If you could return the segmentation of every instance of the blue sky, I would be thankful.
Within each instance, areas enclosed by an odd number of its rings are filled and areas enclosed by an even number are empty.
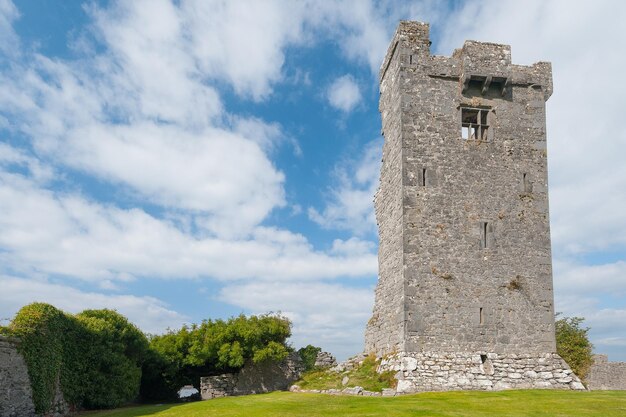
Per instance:
[[[597,351],[626,361],[626,183],[624,110],[626,86],[618,80],[626,61],[621,51],[626,38],[621,29],[626,7],[618,2],[526,1],[445,2],[229,1],[50,2],[0,0],[0,319],[10,319],[23,304],[44,300],[72,313],[87,308],[116,308],[146,331],[155,333],[187,323],[244,313],[283,312],[294,321],[293,345],[317,344],[343,358],[362,350],[364,327],[371,313],[377,269],[377,239],[372,200],[378,181],[381,146],[377,72],[399,18],[430,22],[433,53],[450,55],[466,38],[511,44],[514,63],[553,62],[555,91],[547,106],[556,311],[586,317]]]

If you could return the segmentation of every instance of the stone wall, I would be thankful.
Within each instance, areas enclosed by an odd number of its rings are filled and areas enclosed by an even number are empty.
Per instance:
[[[328,352],[327,352],[322,351],[318,352],[314,366],[320,368],[330,368],[336,366],[337,364],[336,358],[330,353]]]
[[[224,397],[234,395],[234,389],[236,382],[236,374],[222,374],[222,375],[206,377],[201,377],[200,384],[200,388],[201,398],[204,400]]]
[[[200,383],[200,390],[202,399],[212,399],[226,396],[256,394],[282,390],[288,390],[292,383],[299,379],[303,371],[302,361],[300,357],[297,353],[292,353],[288,358],[280,362],[275,362],[269,361],[257,364],[247,363],[238,374],[225,374],[217,376],[202,377]]]
[[[626,390],[626,362],[608,362],[608,355],[594,355],[594,362],[590,369],[590,370],[587,380],[587,385],[590,390]]]
[[[402,245],[402,142],[400,73],[401,69],[400,61],[396,58],[399,52],[392,42],[387,53],[386,65],[381,71],[380,103],[379,107],[382,119],[382,132],[385,138],[379,188],[374,197],[375,212],[379,231],[379,249],[378,253],[379,283],[376,288],[376,302],[372,316],[367,324],[365,336],[365,350],[386,352],[400,349],[403,343],[405,315],[403,306],[404,294]]]
[[[476,390],[535,389],[567,389],[584,390],[585,387],[564,361],[556,354],[528,355],[487,353],[483,354],[423,352],[419,353],[398,354],[382,359],[378,371],[397,370],[396,378],[398,378],[397,393],[406,393],[424,391]]]
[[[18,352],[16,348],[18,340],[0,336],[0,416],[5,417],[30,417],[35,415],[30,382],[26,365],[22,357]]]

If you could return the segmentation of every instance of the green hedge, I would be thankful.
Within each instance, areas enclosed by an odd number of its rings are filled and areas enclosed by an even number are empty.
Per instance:
[[[21,308],[8,328],[8,333],[21,339],[19,350],[24,357],[31,381],[36,413],[44,413],[50,410],[54,401],[55,386],[59,383],[65,399],[71,406],[93,408],[112,408],[134,399],[138,395],[141,376],[141,367],[148,345],[146,337],[122,315],[110,310],[88,310],[75,316],[63,312],[48,304],[34,303]]]
[[[205,320],[200,324],[158,336],[152,336],[149,343],[145,335],[123,316],[112,310],[87,310],[75,315],[68,314],[48,304],[34,303],[22,308],[7,328],[0,328],[0,332],[22,339],[19,347],[28,367],[36,412],[41,414],[51,411],[56,387],[58,383],[66,401],[75,408],[113,408],[133,400],[140,396],[145,400],[175,399],[177,389],[186,384],[198,385],[200,377],[240,369],[246,361],[258,362],[284,359],[290,350],[286,342],[292,331],[289,319],[275,315],[247,316],[242,315],[226,320]]]

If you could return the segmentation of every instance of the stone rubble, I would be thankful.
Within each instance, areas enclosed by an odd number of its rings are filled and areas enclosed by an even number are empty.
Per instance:
[[[292,385],[288,391],[299,393],[314,393],[332,395],[339,395],[362,396],[373,396],[392,397],[397,395],[395,389],[383,389],[382,392],[377,392],[365,390],[361,386],[348,387],[341,389],[307,390],[302,389],[297,385]]]
[[[322,351],[317,354],[316,360],[314,366],[320,368],[330,368],[336,366],[337,364],[336,358],[331,354],[327,352]]]

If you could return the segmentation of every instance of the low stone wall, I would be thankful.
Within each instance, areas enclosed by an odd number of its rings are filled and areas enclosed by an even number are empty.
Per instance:
[[[35,416],[35,412],[32,397],[31,386],[26,365],[22,357],[17,350],[18,340],[0,336],[0,416],[5,417],[30,417]]]
[[[608,362],[608,355],[594,355],[594,362],[590,369],[587,386],[591,390],[626,390],[626,362]]]
[[[397,371],[396,377],[398,380],[397,393],[406,393],[428,391],[473,390],[495,390],[536,388],[547,389],[567,389],[584,390],[585,388],[577,376],[570,370],[568,365],[556,354],[528,355],[485,353],[487,354],[457,353],[410,352],[398,354],[382,359],[379,368],[380,372],[390,370]]]
[[[293,353],[287,358],[279,363],[270,361],[257,364],[247,363],[238,374],[225,374],[217,376],[202,377],[200,383],[200,390],[202,399],[210,399],[228,396],[255,394],[283,390],[288,390],[292,383],[299,379],[303,371],[302,361],[297,353]]]
[[[202,400],[217,398],[234,395],[234,388],[236,383],[237,375],[235,374],[222,374],[222,375],[206,377],[201,377],[200,384],[201,388],[200,390]]]

